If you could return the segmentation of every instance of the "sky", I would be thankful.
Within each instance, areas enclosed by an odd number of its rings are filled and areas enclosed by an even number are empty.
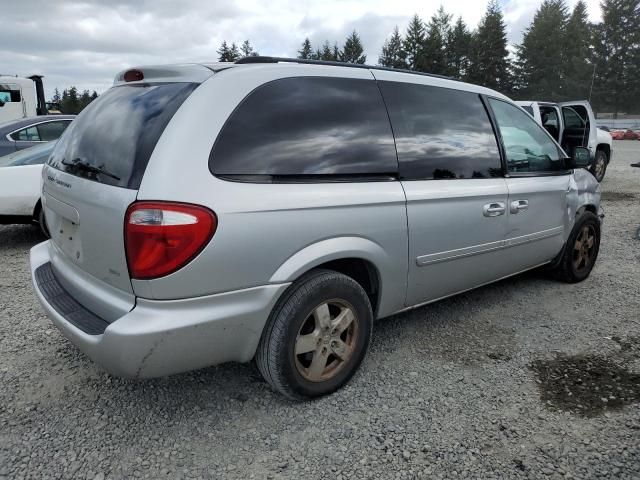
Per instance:
[[[403,34],[412,15],[416,13],[426,22],[442,3],[447,12],[462,17],[469,27],[475,28],[485,11],[487,2],[482,0],[295,0],[64,0],[0,0],[0,74],[26,76],[36,73],[44,75],[45,93],[49,99],[55,87],[62,89],[70,86],[102,92],[109,88],[116,73],[131,66],[218,60],[216,51],[222,41],[241,43],[247,38],[261,55],[295,56],[304,38],[308,36],[315,48],[327,39],[341,46],[349,33],[355,29],[361,37],[367,57],[367,63],[376,64],[383,43],[397,24]],[[529,25],[541,0],[501,0],[510,45],[520,43],[524,29]],[[599,0],[587,0],[590,21],[600,21]],[[578,0],[567,0],[571,8]]]

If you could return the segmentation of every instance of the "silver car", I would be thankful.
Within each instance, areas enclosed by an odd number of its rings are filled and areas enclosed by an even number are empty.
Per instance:
[[[440,77],[367,66],[262,57],[253,57],[234,63],[133,68],[118,75],[112,87],[83,111],[62,136],[43,171],[43,204],[52,239],[33,247],[30,258],[34,289],[48,316],[70,341],[114,375],[152,378],[230,361],[255,362],[268,383],[289,398],[302,399],[328,394],[347,382],[362,362],[371,337],[373,321],[544,265],[564,282],[579,282],[588,276],[596,260],[600,239],[600,186],[588,171],[589,151],[577,147],[569,156],[525,111],[496,91]]]

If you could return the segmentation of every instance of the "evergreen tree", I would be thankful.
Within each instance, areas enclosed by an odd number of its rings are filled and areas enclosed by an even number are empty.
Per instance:
[[[307,37],[302,44],[301,48],[298,52],[298,57],[296,58],[303,59],[312,59],[313,55],[313,51],[312,48],[309,38]]]
[[[230,60],[228,60],[234,62],[242,57],[239,50],[236,44],[234,43],[233,42],[229,50],[229,54]]]
[[[51,99],[52,102],[55,103],[59,103],[61,100],[61,96],[59,91],[57,87],[54,89],[54,93]]]
[[[467,77],[468,81],[475,83],[507,93],[511,90],[508,54],[507,47],[506,29],[502,13],[496,0],[491,0],[484,15],[472,37],[471,60]]]
[[[319,60],[328,61],[334,61],[334,54],[328,40],[326,40],[322,46],[322,50],[320,51],[319,52]]]
[[[603,22],[594,26],[593,45],[593,58],[596,74],[593,93],[593,102],[598,110],[602,111],[625,112],[640,110],[640,2],[636,0],[605,0],[601,3]]]
[[[242,57],[254,56],[258,56],[260,54],[254,50],[249,41],[250,40],[245,40],[240,48],[241,56]]]
[[[566,26],[565,39],[563,43],[564,51],[563,55],[564,71],[563,100],[588,99],[593,68],[589,61],[591,33],[591,27],[588,20],[586,4],[583,0],[579,0],[576,4]]]
[[[348,63],[364,64],[366,61],[366,55],[364,55],[364,50],[357,32],[354,30],[347,38],[341,53],[339,53],[339,60]]]
[[[312,54],[311,59],[316,60],[321,60],[322,58],[322,51],[320,48],[316,48],[315,52]]]
[[[340,51],[338,47],[337,42],[334,42],[334,44],[332,54],[332,60],[335,61],[341,61],[341,57],[342,53]]]
[[[447,74],[455,78],[462,79],[467,75],[469,64],[469,57],[471,45],[471,34],[461,17],[459,17],[449,36],[446,47],[447,51]]]
[[[380,56],[378,62],[382,66],[401,69],[402,68],[406,68],[406,53],[403,48],[403,41],[397,26],[396,26],[390,38],[386,40],[383,46],[381,55]]]
[[[234,61],[233,59],[232,61],[230,54],[230,50],[228,46],[226,41],[223,41],[220,47],[217,51],[218,55],[219,55],[218,60],[218,61],[223,62],[227,62]]]
[[[98,95],[96,91],[94,90],[91,95],[91,101],[92,101],[98,98]]]
[[[519,96],[530,98],[557,101],[561,100],[565,97],[563,89],[564,83],[564,73],[566,60],[564,47],[565,34],[568,18],[567,8],[564,0],[544,0],[534,16],[531,26],[525,31],[522,44],[517,47],[517,56],[516,71],[518,80]]]
[[[420,70],[421,64],[420,66],[421,55],[425,40],[425,28],[423,23],[419,16],[415,14],[409,24],[403,43],[403,49],[406,53],[406,64],[408,69],[415,70]]]
[[[448,75],[448,68],[445,47],[449,39],[452,15],[446,13],[442,4],[435,14],[431,18],[426,28],[427,32],[420,58],[419,64],[422,70],[432,73],[444,75]]]

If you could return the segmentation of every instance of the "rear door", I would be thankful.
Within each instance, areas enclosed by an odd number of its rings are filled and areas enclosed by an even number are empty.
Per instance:
[[[124,249],[123,224],[127,208],[136,198],[138,189],[148,161],[162,132],[177,109],[198,84],[192,83],[165,83],[125,84],[111,88],[88,106],[66,130],[58,142],[43,172],[43,203],[52,241],[53,268],[62,284],[72,289],[71,278],[88,275],[119,291],[132,293]],[[93,311],[100,313],[99,305],[91,305],[87,292],[73,291]]]
[[[502,261],[502,248],[507,226],[506,206],[508,195],[506,183],[502,177],[501,162],[497,143],[487,112],[479,95],[475,93],[422,84],[379,81],[392,123],[396,142],[401,180],[406,193],[409,240],[409,257],[407,306],[433,300],[503,277],[507,268]],[[384,77],[384,72],[375,71],[376,78]]]
[[[569,154],[572,146],[596,147],[597,139],[597,128],[595,116],[588,101],[587,100],[558,103],[561,109],[564,127],[561,145]]]
[[[559,253],[563,245],[569,223],[567,199],[570,189],[571,170],[567,168],[564,153],[545,130],[520,109],[508,102],[492,98],[488,100],[493,112],[504,149],[507,167],[507,176],[506,181],[509,193],[508,206],[508,228],[506,238],[506,251],[513,273],[533,267],[549,261]]]

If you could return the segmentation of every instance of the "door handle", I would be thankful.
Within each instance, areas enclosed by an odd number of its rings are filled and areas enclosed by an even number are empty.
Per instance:
[[[510,204],[510,213],[515,214],[519,213],[521,211],[527,210],[529,205],[528,200],[515,200],[517,201],[512,201]]]
[[[505,203],[501,202],[495,202],[484,205],[483,210],[483,215],[487,217],[494,217],[499,216],[504,214],[506,210]]]

